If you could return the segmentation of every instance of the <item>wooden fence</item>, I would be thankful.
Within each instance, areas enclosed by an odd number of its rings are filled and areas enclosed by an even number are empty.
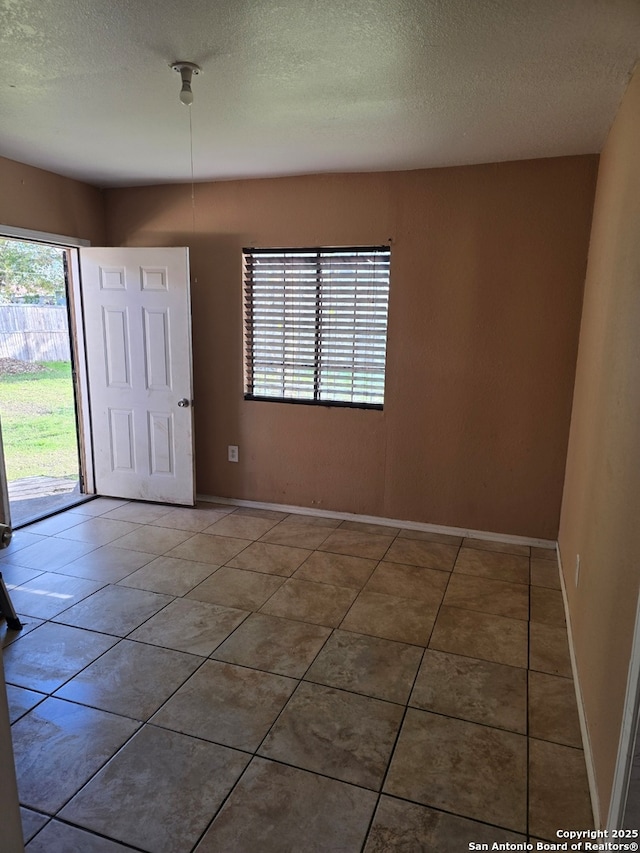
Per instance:
[[[11,358],[31,362],[54,361],[70,361],[70,350],[67,311],[65,306],[19,305],[0,305],[0,358]]]

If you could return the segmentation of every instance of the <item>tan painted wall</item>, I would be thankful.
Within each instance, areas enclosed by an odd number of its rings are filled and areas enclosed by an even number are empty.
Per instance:
[[[594,212],[564,494],[559,539],[568,596],[577,662],[597,780],[601,816],[607,817],[618,743],[640,579],[640,78],[638,69],[627,91],[601,156]],[[579,586],[574,584],[577,553],[581,558]]]
[[[0,225],[29,229],[90,240],[95,244],[103,244],[105,240],[104,215],[104,203],[101,191],[91,186],[0,157]],[[22,837],[13,769],[13,756],[5,753],[10,749],[3,730],[0,734],[0,823],[2,835],[2,849],[12,853],[23,850]],[[0,727],[8,726],[3,668],[0,661],[0,706]]]
[[[104,205],[101,191],[86,184],[4,158],[0,158],[0,224],[90,240],[95,245],[105,244]]]
[[[189,186],[171,186],[108,190],[105,195],[110,243],[126,245],[189,245],[192,251],[197,448],[197,489],[202,493],[549,538],[557,534],[597,157],[587,156],[413,172],[314,176],[195,185],[195,212]],[[241,248],[245,245],[269,246],[378,244],[393,240],[386,404],[383,412],[321,408],[242,401]],[[226,462],[226,445],[239,444],[240,463]]]

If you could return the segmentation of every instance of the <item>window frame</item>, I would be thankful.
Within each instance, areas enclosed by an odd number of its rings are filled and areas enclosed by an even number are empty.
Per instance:
[[[243,247],[243,382],[244,400],[318,406],[383,410],[385,399],[389,306],[391,249],[390,245],[371,245],[367,246],[307,247]],[[372,377],[377,371],[381,401],[371,402],[362,399],[350,400],[321,398],[321,363],[332,345],[323,338],[322,310],[324,277],[331,268],[331,256],[339,257],[349,254],[357,254],[368,255],[375,261],[380,260],[387,265],[386,280],[380,273],[380,268],[375,269],[374,282],[378,281],[383,285],[377,288],[375,295],[384,305],[384,339],[381,351],[383,357],[382,370],[370,370]],[[254,371],[256,360],[255,341],[261,337],[255,333],[255,311],[253,262],[262,255],[281,259],[283,270],[286,265],[286,258],[297,255],[315,257],[315,284],[307,283],[307,291],[296,294],[298,299],[310,298],[311,291],[315,288],[315,323],[313,335],[307,333],[305,342],[308,348],[312,336],[314,341],[313,364],[306,365],[307,370],[313,369],[313,397],[258,394],[254,393],[255,384]],[[367,350],[368,357],[373,357],[377,348],[380,352],[381,334]],[[301,364],[294,364],[290,367],[299,382],[304,381]],[[362,380],[360,391],[353,389],[353,377],[356,372],[352,366],[351,371],[352,394],[363,396],[365,389]],[[351,297],[355,307],[357,295],[357,273],[353,278]],[[282,385],[284,389],[287,363],[284,357],[277,369],[282,371]],[[355,332],[349,343],[352,353],[356,352],[356,338]],[[284,294],[282,298],[283,311],[282,330],[283,343],[285,338]],[[334,385],[323,393],[345,394]],[[286,275],[281,278],[284,293]],[[374,308],[380,310],[377,300]],[[311,314],[307,309],[307,321]]]

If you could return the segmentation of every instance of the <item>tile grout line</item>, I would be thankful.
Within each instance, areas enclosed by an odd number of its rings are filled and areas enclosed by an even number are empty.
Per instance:
[[[311,662],[304,671],[303,675],[296,679],[298,683],[286,701],[283,705],[257,746],[251,758],[242,772],[232,787],[198,840],[196,844],[192,849],[194,851],[213,824],[220,813],[225,804],[236,788],[252,763],[254,758],[260,758],[266,761],[270,761],[275,760],[258,754],[260,750],[271,733],[287,707],[298,691],[303,681],[305,676],[326,645],[329,640],[334,634],[336,627],[333,627],[330,633],[316,654]],[[303,768],[298,767],[276,759],[276,763],[281,764],[287,767],[293,767],[300,770],[340,782],[344,782],[344,780],[337,780],[333,777]],[[274,593],[260,606],[263,607],[269,599],[278,591],[274,589]],[[356,784],[347,782],[357,788],[362,788],[362,786],[354,785]],[[318,548],[314,548],[311,553],[317,552]],[[372,820],[375,813],[375,806],[372,815]],[[330,534],[323,540],[324,543]],[[344,618],[339,624],[342,624]],[[365,838],[366,841],[366,833]]]
[[[251,756],[245,767],[234,783],[205,827],[192,848],[192,853],[196,850],[198,846],[211,827],[229,799],[238,786],[241,780],[245,775],[255,758],[261,758],[264,760],[271,760],[257,754],[276,724],[278,720],[293,697],[296,693],[301,683],[304,676],[309,669],[313,662],[307,667],[307,668],[302,676],[294,679],[298,682],[285,702],[269,727],[264,736],[260,741],[256,748],[251,754]],[[327,637],[315,656],[314,661],[326,644],[328,640],[333,634],[333,628],[331,632]],[[221,642],[211,654],[212,654],[231,636],[237,631],[240,626],[239,624],[234,630],[226,639]],[[274,591],[265,602],[262,603],[261,607],[263,607],[267,602],[278,590],[274,590]],[[259,612],[260,608],[257,610],[252,610],[246,618],[248,618],[255,613]],[[292,766],[282,762],[277,762],[282,764],[285,766]],[[314,553],[315,549],[310,553]],[[245,620],[240,624],[244,624]],[[305,771],[309,773],[313,771]]]
[[[254,758],[260,758],[267,761],[274,760],[263,756],[259,755],[259,751],[273,729],[298,690],[303,681],[304,677],[311,667],[319,655],[334,632],[336,628],[332,628],[331,632],[327,637],[321,647],[305,670],[302,676],[295,678],[298,683],[297,684],[276,716],[263,737],[253,752],[247,764],[213,815],[211,819],[197,840],[192,850],[195,850],[215,821],[217,817],[221,812],[224,806],[235,790],[251,765]],[[258,610],[252,610],[246,618],[248,619],[251,614],[260,612],[262,608],[284,584],[291,576],[285,579],[284,583],[277,589],[263,602]],[[231,634],[216,647],[211,654],[230,637],[241,626],[238,625]],[[285,766],[292,767],[296,767],[296,765],[291,765],[284,762],[276,762]],[[302,770],[305,772],[314,773],[314,771],[307,770],[304,768],[295,768]],[[313,553],[319,549],[315,548],[310,552]],[[268,672],[269,671],[256,669],[256,671]],[[327,776],[324,778],[333,779],[335,777]],[[323,541],[324,542],[330,534],[329,532]],[[234,559],[239,555],[236,555],[229,559]],[[358,788],[362,786],[355,785],[353,786]],[[316,624],[314,623],[302,623],[305,624]],[[254,669],[248,666],[245,668]],[[339,782],[344,780],[335,780]],[[325,775],[323,774],[314,774],[317,775]],[[240,624],[244,624],[245,620]],[[212,659],[209,655],[208,659]]]
[[[427,639],[421,655],[419,664],[417,668],[409,691],[407,697],[402,716],[389,756],[377,796],[376,802],[361,848],[361,853],[363,852],[372,829],[379,806],[397,747],[404,725],[409,708],[412,694],[423,664],[426,652],[447,590],[455,564],[464,540],[461,540],[447,582],[443,591],[441,600],[436,613],[431,630]]]
[[[347,610],[342,620],[337,627],[332,627],[330,633],[324,641],[322,645],[315,654],[312,661],[309,663],[301,677],[287,676],[288,678],[292,678],[298,682],[291,694],[283,706],[265,735],[254,752],[249,751],[246,753],[250,756],[247,764],[238,778],[233,785],[224,799],[219,806],[211,820],[196,843],[194,849],[200,842],[202,838],[221,811],[228,799],[236,788],[238,784],[243,777],[248,767],[252,764],[253,758],[261,758],[262,760],[271,761],[289,767],[297,767],[297,765],[287,764],[289,763],[276,759],[268,758],[265,756],[259,756],[258,753],[267,738],[273,729],[281,715],[303,682],[313,684],[320,682],[307,681],[306,676],[310,669],[321,654],[329,641],[334,635],[337,630],[341,630],[340,626],[353,605],[353,601]],[[443,591],[441,600],[440,600],[429,636],[425,645],[421,646],[422,650],[420,661],[413,679],[412,685],[409,691],[407,699],[403,706],[404,708],[403,715],[396,734],[396,737],[387,762],[385,772],[377,794],[376,804],[372,812],[372,814],[367,831],[365,834],[362,844],[362,849],[366,844],[369,833],[375,819],[375,817],[383,792],[384,785],[389,772],[395,751],[410,704],[409,705],[414,687],[424,661],[425,655],[428,649],[435,626],[437,622],[438,616],[443,605],[447,590],[452,577],[456,562],[461,550],[464,546],[464,540],[463,538],[458,546],[456,557],[452,569],[448,572],[449,576]],[[154,726],[157,728],[162,728],[153,723],[152,720],[156,713],[163,708],[170,699],[188,682],[190,678],[198,672],[207,660],[217,660],[211,657],[220,646],[225,642],[243,625],[244,625],[249,616],[259,612],[260,608],[257,610],[250,610],[244,618],[241,623],[238,624],[229,635],[222,640],[216,646],[206,657],[199,655],[194,655],[190,652],[182,652],[185,654],[190,654],[196,657],[202,657],[202,660],[193,672],[179,685],[175,689],[170,696],[166,698],[157,710],[153,712],[150,718],[145,721],[135,721],[141,723],[138,727],[119,749],[109,758],[101,766],[70,798],[71,799],[79,793],[104,767],[107,764],[117,755],[121,752],[130,741],[134,737],[141,731],[143,727],[149,725]],[[100,655],[81,669],[78,673],[76,673],[56,688],[55,693],[71,680],[84,671],[90,666],[122,642],[121,640],[130,639],[130,642],[135,642],[144,645],[149,645],[158,647],[156,644],[146,643],[142,640],[131,640],[130,635],[139,627],[140,627],[160,613],[171,604],[178,599],[185,599],[189,592],[191,592],[200,584],[196,584],[192,589],[180,596],[170,595],[172,600],[167,602],[157,611],[145,619],[137,626],[123,636],[116,636],[114,645],[100,654]],[[528,762],[529,754],[529,697],[528,692],[529,672],[531,671],[529,667],[530,657],[530,631],[528,631],[527,638],[527,686],[526,688],[527,692],[526,696],[527,700],[527,719],[526,723],[527,727],[526,731],[527,737],[527,819],[526,828],[528,837],[529,831],[529,811],[528,807],[529,793],[529,766]],[[43,624],[49,623],[54,624],[65,624],[56,622],[54,621],[65,612],[76,604],[89,599],[98,592],[110,586],[115,587],[119,585],[119,582],[107,582],[104,586],[77,602],[67,608],[54,616],[48,619],[43,620]],[[303,772],[340,782],[342,784],[348,784],[353,786],[353,787],[365,790],[372,790],[359,785],[348,782],[326,774],[300,767]],[[379,566],[381,562],[383,562],[391,546],[399,537],[399,532],[394,535],[394,536],[383,557],[377,561],[369,577],[361,587],[357,590],[356,595],[355,602],[360,594],[363,590],[373,574]],[[292,574],[284,577],[283,585],[287,581],[285,580],[291,579],[309,557],[311,554],[319,552],[318,547],[311,549],[310,553],[305,559],[301,565],[297,567]],[[358,693],[354,690],[344,690],[344,688],[333,688],[331,689],[342,690],[352,695],[364,696],[370,698],[376,699],[379,697],[374,697],[369,694],[363,693]],[[528,587],[529,591],[529,616],[528,623],[531,624],[531,598],[530,594],[531,588],[531,569],[530,567],[529,576],[529,583]],[[232,664],[267,673],[276,674],[267,669],[262,669],[250,665],[238,664]],[[246,549],[259,540],[254,539],[239,552],[239,554],[243,553]],[[243,750],[239,750],[235,747],[230,747],[225,744],[220,744],[220,746],[240,752],[246,752]],[[323,542],[334,532],[341,527],[336,528],[329,528],[329,531]],[[44,698],[58,698],[53,696],[53,693],[42,694],[44,702]],[[151,562],[155,559],[165,555],[152,554],[151,559],[147,562]],[[208,577],[212,577],[221,567],[215,567]],[[135,569],[120,580],[124,580],[140,569]],[[409,802],[413,802],[415,801],[402,797],[395,797],[395,799],[403,800]],[[444,813],[456,815],[456,812],[448,812],[442,809],[436,809],[436,811],[440,811]],[[308,622],[305,620],[298,620],[304,624],[314,625],[318,623]],[[228,563],[237,557],[238,555],[233,556],[223,565],[228,567]],[[449,714],[442,714],[440,715],[454,719],[463,719],[461,718],[453,717]],[[87,830],[97,837],[108,837],[106,836],[102,836],[98,833]],[[209,743],[217,743],[204,738],[196,738]],[[260,607],[267,603],[277,590],[274,591],[264,603]],[[102,634],[104,632],[95,632],[90,629],[80,629],[83,630],[87,630],[91,633],[98,633]],[[153,525],[145,523],[141,523],[141,526],[150,527]],[[332,554],[337,552],[322,551],[319,553],[325,553]],[[400,642],[402,641],[392,640],[386,638],[389,643],[390,642]],[[82,703],[73,703],[81,705],[85,707],[93,707],[85,705]],[[101,516],[90,516],[87,520],[91,518],[98,518]],[[351,631],[348,633],[357,634],[361,632]],[[62,701],[73,702],[73,700],[69,700],[59,699]],[[529,557],[529,566],[531,566],[531,554]],[[97,547],[91,550],[95,550],[104,546],[95,546]],[[167,646],[160,646],[160,648],[169,649]],[[425,804],[421,803],[416,804],[425,807]],[[113,542],[110,542],[105,545],[113,545]],[[261,574],[266,574],[258,571],[257,569],[256,573]],[[104,633],[108,636],[113,637],[114,635]],[[490,726],[490,728],[500,728],[496,726]],[[50,533],[49,538],[53,537],[54,535]],[[185,542],[189,540],[192,536],[189,536]],[[60,808],[64,808],[69,801]],[[54,818],[50,818],[46,825]],[[381,700],[389,702],[393,700]],[[167,729],[170,731],[176,731],[173,729]],[[65,574],[62,572],[55,572],[61,574]],[[493,824],[486,824],[489,826],[493,826]],[[192,533],[193,536],[197,535],[196,533]],[[229,515],[233,515],[233,511],[229,514]],[[24,714],[28,714],[31,709]],[[273,527],[277,526],[278,521]],[[323,583],[316,581],[312,581],[318,583]],[[279,617],[283,619],[288,617]],[[62,819],[59,819],[63,822],[66,822]],[[392,703],[395,704],[403,704],[401,703]],[[153,590],[149,590],[149,592],[153,592]],[[73,628],[77,626],[69,626]],[[407,645],[415,645],[411,643]],[[105,709],[97,709],[103,711]],[[107,712],[111,714],[115,712]],[[125,719],[133,719],[128,717]],[[483,726],[487,724],[479,724]],[[395,795],[387,795],[391,797]],[[426,808],[434,808],[429,806]],[[236,537],[239,538],[246,538],[244,537]],[[487,550],[485,549],[477,549],[480,550]],[[22,719],[23,714],[19,719]],[[371,636],[365,634],[364,636]],[[44,827],[38,831],[40,832]],[[91,551],[86,554],[92,553]],[[290,620],[293,621],[299,621],[297,620]],[[109,510],[105,510],[107,513]],[[379,638],[384,640],[385,638]],[[325,685],[329,687],[331,685]],[[484,823],[484,821],[479,822]]]
[[[75,829],[79,829],[88,834],[112,843],[121,844],[126,848],[130,848],[137,853],[149,853],[145,849],[129,842],[121,842],[111,836],[108,836],[94,830],[90,830],[65,818],[54,816],[38,832],[32,841],[44,830],[45,826],[54,821],[55,821]]]
[[[195,670],[179,685],[176,688],[172,693],[152,714],[148,720],[139,720],[120,714],[116,714],[111,711],[106,711],[102,708],[98,708],[94,706],[55,696],[55,693],[103,657],[109,652],[115,648],[141,625],[144,624],[171,604],[173,602],[166,602],[158,611],[150,616],[137,626],[132,629],[125,636],[113,635],[105,633],[104,636],[117,637],[116,642],[93,660],[88,663],[72,676],[56,687],[54,691],[47,693],[38,705],[42,704],[46,698],[56,699],[57,701],[68,702],[82,707],[86,707],[119,717],[139,723],[137,727],[118,749],[103,762],[90,776],[60,807],[49,820],[45,826],[53,820],[58,819],[65,823],[73,826],[77,825],[64,820],[58,817],[59,813],[65,808],[72,799],[76,796],[123,750],[144,727],[150,723],[150,720],[189,679],[193,675],[199,670],[208,658],[204,658]],[[89,599],[98,592],[110,586],[117,586],[113,583],[108,583],[79,601],[85,601]],[[57,617],[52,617],[51,619],[43,620],[42,624],[60,624],[64,625],[64,623],[59,623],[52,621]],[[55,614],[58,616],[65,612],[79,602],[75,602],[59,614]],[[89,830],[92,835],[108,838],[108,836],[103,836],[99,833]],[[80,630],[87,630],[91,633],[98,633],[102,635],[102,632],[91,631],[91,629],[81,628]],[[172,601],[176,600],[179,596],[172,596]],[[44,825],[36,834],[40,834],[44,828]],[[79,828],[87,831],[85,828],[80,826]],[[141,849],[134,845],[134,849]],[[101,516],[91,516],[95,518]],[[20,719],[26,715],[27,711]],[[77,627],[75,626],[66,626],[69,627]]]

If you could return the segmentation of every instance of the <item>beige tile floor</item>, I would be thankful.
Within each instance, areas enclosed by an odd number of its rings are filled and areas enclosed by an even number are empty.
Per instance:
[[[0,565],[25,628],[18,634],[1,625],[20,795],[28,853],[120,853],[129,849],[154,853],[260,853],[461,851],[476,843],[554,839],[556,828],[589,828],[592,822],[557,568],[553,551],[284,513],[202,504],[191,510],[100,498],[18,532]]]

